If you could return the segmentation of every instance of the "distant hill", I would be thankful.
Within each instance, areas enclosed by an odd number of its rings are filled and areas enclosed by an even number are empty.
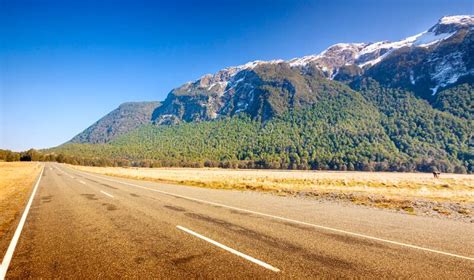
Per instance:
[[[106,143],[144,124],[150,123],[152,114],[155,109],[160,106],[161,102],[128,102],[122,104],[116,109],[112,111],[82,132],[70,140],[69,143]]]
[[[93,158],[101,158],[103,164],[119,161],[123,164],[136,164],[141,161],[148,164],[186,166],[227,166],[313,169],[427,171],[435,169],[452,172],[474,172],[473,108],[474,86],[474,16],[445,16],[427,31],[396,42],[354,43],[335,44],[319,54],[289,60],[255,61],[239,66],[229,67],[173,89],[162,103],[126,103],[103,118],[67,143],[48,151],[69,156],[79,163],[90,163]]]

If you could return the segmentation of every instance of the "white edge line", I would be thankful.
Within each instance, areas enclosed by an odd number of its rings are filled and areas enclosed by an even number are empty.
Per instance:
[[[470,257],[428,248],[401,242],[375,237],[368,235],[357,233],[330,227],[314,224],[273,215],[255,211],[245,209],[218,203],[203,200],[180,195],[158,190],[130,183],[111,179],[100,176],[93,175],[90,173],[77,170],[76,171],[87,174],[87,175],[101,179],[144,189],[164,194],[189,200],[208,204],[213,205],[244,212],[250,213],[275,219],[294,223],[335,232],[358,237],[405,247],[424,251],[458,258],[467,260],[474,261],[474,257]]]
[[[101,190],[100,192],[105,195],[110,196],[108,197],[114,198],[114,196],[106,192]]]
[[[17,244],[23,228],[35,195],[42,177],[44,169],[44,164],[36,183],[34,187],[29,200],[25,208],[19,223],[16,229],[13,237],[6,252],[0,267],[0,279],[5,279],[6,274],[13,256]]]
[[[264,262],[245,254],[238,251],[220,243],[193,231],[181,226],[177,225],[176,227],[181,230],[187,233],[204,240],[218,247],[236,255],[256,264],[275,272],[280,272],[280,269],[274,267]]]

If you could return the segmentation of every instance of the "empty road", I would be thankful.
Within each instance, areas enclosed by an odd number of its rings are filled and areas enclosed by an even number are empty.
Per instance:
[[[132,278],[191,279],[224,278],[228,279],[257,278],[378,278],[417,278],[472,279],[474,275],[474,226],[467,223],[408,215],[335,203],[249,192],[217,190],[140,181],[86,173],[58,164],[47,163],[18,242],[6,274],[6,279],[45,278]]]

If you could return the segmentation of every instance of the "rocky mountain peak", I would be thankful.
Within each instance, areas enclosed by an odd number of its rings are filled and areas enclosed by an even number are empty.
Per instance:
[[[437,35],[443,33],[452,33],[458,31],[459,29],[466,28],[472,28],[474,25],[474,16],[472,15],[459,15],[455,16],[446,16],[440,19],[437,24],[430,28],[428,31],[431,32],[435,33]]]

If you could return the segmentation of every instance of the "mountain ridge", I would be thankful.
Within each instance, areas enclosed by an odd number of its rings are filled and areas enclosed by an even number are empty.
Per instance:
[[[161,103],[157,101],[151,101],[149,102],[126,102],[121,104],[115,109],[90,126],[85,130],[72,138],[68,143],[106,143],[126,133],[127,133],[141,125],[149,122],[151,118],[152,113]]]
[[[442,18],[432,27],[426,31],[400,41],[392,42],[383,41],[372,43],[341,43],[331,46],[319,54],[296,58],[288,60],[254,61],[238,66],[227,67],[213,74],[207,74],[195,81],[186,83],[179,87],[172,90],[164,102],[164,106],[154,113],[153,118],[154,123],[159,124],[177,123],[183,120],[181,116],[186,116],[185,121],[214,119],[220,115],[232,115],[235,111],[225,109],[229,101],[235,99],[235,93],[244,92],[249,101],[253,101],[251,93],[256,90],[254,82],[246,80],[247,76],[255,80],[251,73],[263,68],[279,67],[283,64],[304,74],[314,74],[318,72],[319,76],[332,80],[343,81],[348,78],[350,82],[357,78],[370,77],[389,87],[400,87],[411,90],[424,99],[432,101],[434,96],[439,90],[456,83],[459,79],[469,77],[470,81],[474,79],[474,71],[472,53],[474,38],[474,16],[452,16]],[[240,112],[251,105],[240,99],[241,104],[236,111]],[[188,105],[194,101],[196,106],[181,106],[184,104]],[[197,114],[196,119],[190,118],[190,114]],[[465,49],[462,53],[459,49]],[[189,115],[185,113],[191,111]]]
[[[72,156],[76,162],[83,162],[100,155],[113,161],[133,163],[147,161],[166,166],[192,166],[212,162],[206,166],[234,166],[266,168],[328,169],[347,170],[427,171],[435,169],[450,172],[474,172],[473,108],[474,90],[474,16],[445,16],[426,31],[396,42],[354,43],[342,43],[331,46],[320,54],[287,60],[253,61],[239,66],[227,67],[213,74],[208,74],[171,90],[165,100],[148,106],[145,113],[139,106],[123,115],[120,107],[65,144],[50,151]]]

